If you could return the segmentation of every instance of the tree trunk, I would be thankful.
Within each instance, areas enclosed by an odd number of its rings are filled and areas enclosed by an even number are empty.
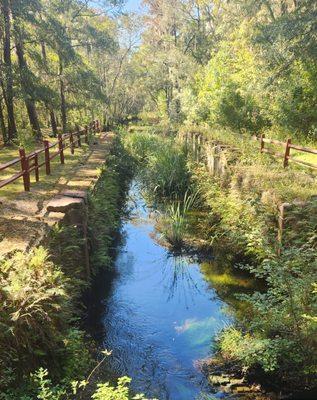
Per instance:
[[[3,143],[6,144],[8,140],[7,133],[7,131],[4,117],[2,104],[2,100],[0,97],[0,128],[3,140]]]
[[[23,93],[30,124],[35,135],[37,140],[39,140],[42,138],[40,125],[34,99],[33,98],[33,85],[30,83],[28,66],[25,59],[24,50],[21,33],[19,28],[15,26],[16,36],[15,40],[16,48],[16,52],[18,60],[18,63],[21,80],[21,85]]]
[[[50,117],[50,123],[53,133],[54,137],[56,137],[58,133],[56,119],[54,109],[52,105],[53,104],[46,103],[46,107],[49,111]],[[41,45],[42,55],[45,67],[47,73],[49,72],[48,69],[47,58],[46,47],[44,42],[41,42]]]
[[[63,133],[66,133],[67,129],[67,113],[65,93],[65,86],[63,78],[63,66],[61,58],[59,60],[59,65],[60,85],[60,89],[61,107],[61,111],[62,125]]]
[[[8,141],[11,142],[16,136],[17,131],[16,127],[14,111],[13,94],[13,74],[12,70],[11,47],[11,12],[9,2],[8,0],[3,0],[1,3],[1,8],[4,20],[4,37],[3,52],[5,68],[6,84],[6,102],[8,122]]]
[[[50,117],[51,127],[55,138],[58,134],[57,123],[56,121],[55,114],[53,109],[50,109]]]

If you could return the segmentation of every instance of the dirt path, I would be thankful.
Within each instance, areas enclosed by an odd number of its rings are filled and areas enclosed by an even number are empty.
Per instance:
[[[88,189],[98,178],[98,171],[103,164],[109,150],[109,146],[115,135],[111,133],[106,134],[101,134],[89,148],[80,161],[67,170],[67,177],[63,172],[48,182],[40,184],[34,184],[31,188],[31,192],[20,192],[13,201],[4,197],[0,197],[0,259],[7,256],[14,251],[19,250],[26,251],[41,242],[43,238],[53,225],[63,218],[63,213],[48,212],[46,207],[52,199],[61,197],[64,192],[81,191],[85,193]]]

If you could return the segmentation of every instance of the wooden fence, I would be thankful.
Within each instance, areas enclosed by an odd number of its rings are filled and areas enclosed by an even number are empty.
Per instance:
[[[259,137],[254,136],[253,138],[260,142],[260,149],[261,153],[267,153],[272,155],[283,159],[283,165],[285,169],[288,166],[290,161],[300,165],[315,169],[317,169],[317,164],[309,163],[305,161],[300,160],[292,156],[291,155],[291,150],[293,149],[300,152],[312,154],[317,155],[317,150],[315,149],[305,147],[293,144],[289,138],[286,142],[282,142],[277,140],[266,138],[264,134]],[[285,150],[282,152],[275,152],[265,147],[265,144],[270,144],[282,147]]]
[[[22,177],[25,191],[30,191],[30,174],[34,171],[36,183],[39,181],[39,171],[41,167],[45,166],[45,171],[46,175],[50,175],[51,171],[51,162],[55,157],[60,156],[60,164],[64,164],[65,160],[64,151],[68,148],[70,148],[71,154],[74,154],[76,145],[81,148],[82,142],[82,138],[87,144],[89,141],[89,132],[94,133],[100,131],[100,124],[98,120],[96,120],[81,130],[78,129],[74,132],[63,134],[59,134],[56,142],[51,143],[47,140],[43,140],[43,148],[34,151],[26,155],[25,149],[22,146],[19,150],[19,157],[16,158],[4,164],[0,164],[0,172],[4,171],[18,164],[20,165],[20,170],[15,174],[4,180],[0,181],[0,189],[14,182]],[[44,154],[44,161],[40,162],[39,163],[40,155]],[[56,148],[56,151],[51,151]]]
[[[253,136],[252,139],[261,143],[259,149],[261,153],[266,153],[283,160],[283,165],[285,169],[289,164],[291,162],[307,167],[314,169],[317,169],[317,164],[301,160],[291,155],[291,151],[294,150],[298,152],[307,153],[317,155],[317,149],[310,148],[297,145],[292,143],[291,139],[289,139],[285,142],[273,139],[266,138],[264,134],[259,137],[257,136]],[[186,141],[186,144],[190,143],[194,154],[194,159],[199,159],[199,154],[204,143],[208,142],[208,139],[201,133],[189,132],[191,133],[187,133],[178,135],[181,139]],[[267,144],[278,146],[282,148],[282,152],[274,151],[270,148],[268,148],[264,145]],[[222,147],[233,148],[233,146],[220,144],[217,144]]]

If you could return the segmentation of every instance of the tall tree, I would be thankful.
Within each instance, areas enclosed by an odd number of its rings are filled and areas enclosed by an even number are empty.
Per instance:
[[[3,49],[4,72],[5,80],[5,85],[4,83],[5,91],[5,101],[7,110],[8,124],[8,141],[11,142],[16,136],[17,131],[16,127],[13,97],[14,99],[13,84],[13,72],[11,50],[11,15],[10,0],[2,0],[0,4],[4,22]]]

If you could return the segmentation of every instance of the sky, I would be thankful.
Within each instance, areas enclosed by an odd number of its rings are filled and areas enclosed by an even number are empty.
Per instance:
[[[140,10],[140,5],[141,7],[142,0],[128,0],[125,7],[127,11],[131,11],[136,12]]]

